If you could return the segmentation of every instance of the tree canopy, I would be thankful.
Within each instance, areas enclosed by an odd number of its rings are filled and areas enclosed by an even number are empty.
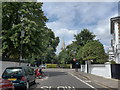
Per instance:
[[[79,45],[83,46],[88,42],[92,40],[94,40],[94,39],[96,35],[95,35],[87,29],[83,29],[79,34],[75,35],[74,35],[77,45]]]
[[[89,43],[85,44],[85,47],[84,45],[80,51],[79,51],[77,55],[78,57],[83,59],[84,60],[97,60],[93,62],[104,63],[107,59],[107,57],[105,53],[103,45],[97,40],[93,40],[95,41],[87,42]]]
[[[55,55],[56,48],[59,42],[59,37],[55,37],[55,36],[52,30],[48,28],[47,29],[46,23],[48,20],[44,14],[44,13],[42,10],[42,3],[32,2],[4,2],[2,5],[2,42],[2,51],[3,49],[2,57],[5,58],[10,58],[19,59],[20,57],[21,45],[22,43],[22,57],[27,59],[28,58],[32,58],[33,56],[37,58],[41,58],[40,57],[53,53],[51,54]],[[25,33],[23,37],[21,33],[21,32],[24,31]]]
[[[67,58],[66,60],[70,63],[72,62],[74,58],[81,62],[82,64],[84,61],[85,60],[89,60],[93,59],[96,60],[96,63],[103,63],[107,60],[107,56],[104,50],[104,48],[102,44],[97,40],[94,40],[96,36],[97,35],[95,35],[87,29],[82,29],[84,30],[80,30],[82,31],[76,35],[74,35],[75,41],[71,42],[73,43],[67,46],[66,45],[66,49],[60,52],[59,57],[61,60]],[[68,57],[65,57],[66,56]]]

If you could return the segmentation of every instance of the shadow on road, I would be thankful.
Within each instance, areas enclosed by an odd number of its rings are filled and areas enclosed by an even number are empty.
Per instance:
[[[58,72],[54,71],[56,72],[45,72],[46,75],[50,77],[58,76],[65,75],[69,75],[65,72]]]
[[[33,90],[39,85],[41,84],[37,82],[36,83],[31,85],[30,88],[30,90]]]

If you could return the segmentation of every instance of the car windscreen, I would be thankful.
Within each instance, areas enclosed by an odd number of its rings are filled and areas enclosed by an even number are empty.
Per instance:
[[[6,69],[3,74],[4,75],[21,75],[22,73],[22,69],[17,69],[19,68],[15,69],[16,68],[12,69]]]

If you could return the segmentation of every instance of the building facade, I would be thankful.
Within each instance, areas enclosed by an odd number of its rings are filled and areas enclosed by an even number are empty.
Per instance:
[[[120,16],[116,17],[110,19],[111,26],[111,30],[110,28],[112,37],[111,42],[111,47],[109,49],[109,60],[111,61],[112,60],[116,62],[116,63],[120,63]]]

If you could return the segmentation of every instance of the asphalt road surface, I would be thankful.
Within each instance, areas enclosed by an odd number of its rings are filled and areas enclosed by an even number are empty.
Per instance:
[[[36,80],[36,84],[31,86],[31,89],[34,90],[38,89],[39,90],[109,90],[107,89],[106,88],[96,84],[92,82],[85,79],[84,77],[80,76],[78,77],[74,75],[74,71],[70,69],[45,69],[43,70],[47,76],[42,78],[43,79],[38,79]]]

